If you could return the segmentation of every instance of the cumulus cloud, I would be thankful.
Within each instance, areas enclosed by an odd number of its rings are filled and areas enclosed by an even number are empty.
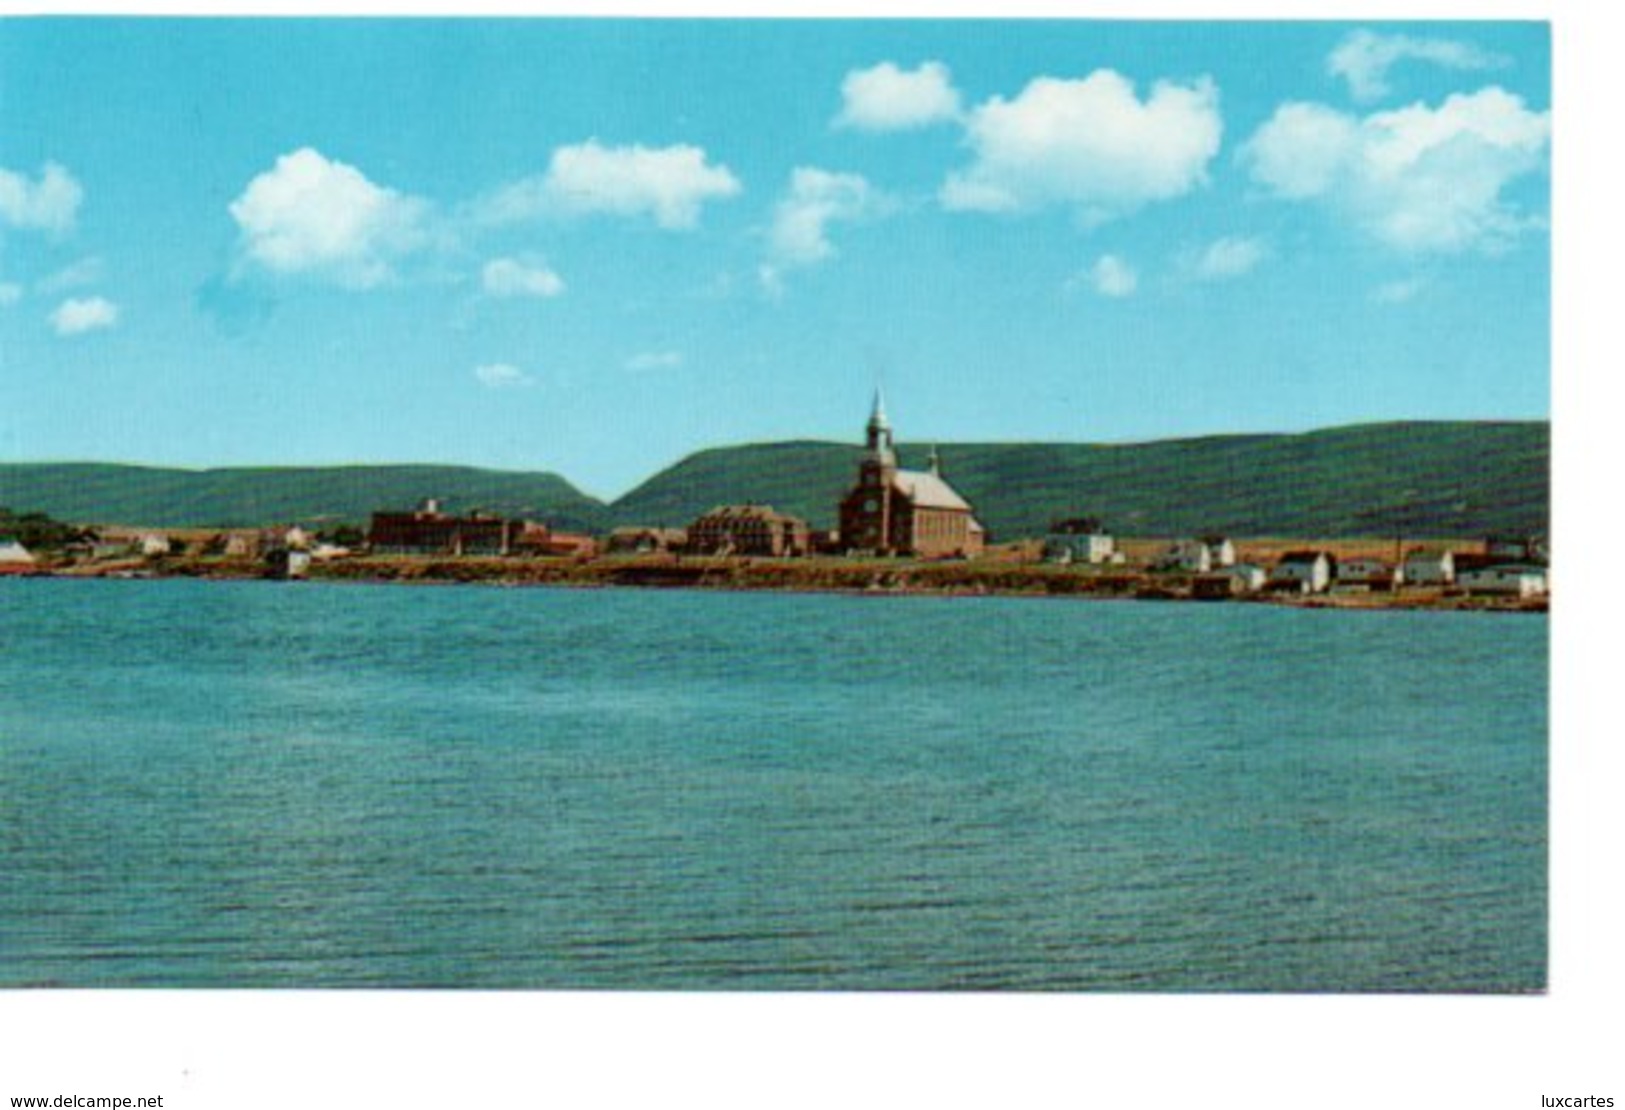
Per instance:
[[[1454,40],[1378,34],[1368,30],[1358,30],[1347,36],[1326,59],[1328,72],[1347,81],[1352,95],[1359,101],[1374,101],[1388,94],[1387,73],[1393,65],[1406,60],[1422,61],[1454,70],[1482,70],[1506,65],[1506,59],[1484,51],[1470,44]]]
[[[82,299],[72,298],[64,301],[49,315],[49,322],[59,336],[73,336],[114,326],[119,319],[119,308],[114,304],[101,296]]]
[[[274,273],[320,277],[350,288],[370,288],[394,278],[393,263],[427,243],[427,203],[375,184],[356,168],[307,147],[279,157],[273,168],[255,177],[228,209],[239,227],[244,258]]]
[[[626,361],[626,369],[634,371],[647,371],[673,369],[681,366],[684,360],[681,352],[671,351],[649,351],[635,354]]]
[[[788,266],[811,265],[835,255],[835,250],[826,233],[832,222],[856,220],[868,213],[875,204],[875,192],[863,177],[855,174],[835,173],[812,167],[798,167],[793,171],[789,190],[776,207],[769,238],[770,254],[777,263]]]
[[[491,363],[477,366],[474,370],[474,377],[484,386],[491,389],[503,389],[520,387],[533,384],[533,379],[518,367],[507,363]]]
[[[487,262],[482,271],[482,285],[485,292],[491,296],[505,298],[518,297],[549,298],[559,295],[565,288],[563,281],[556,272],[543,265],[529,265],[516,259],[499,258]]]
[[[624,216],[650,216],[665,230],[686,230],[697,225],[703,204],[737,195],[743,187],[727,167],[710,163],[703,148],[682,144],[659,148],[632,146],[606,147],[593,138],[584,143],[555,149],[545,174],[507,185],[475,206],[480,220],[492,223],[506,223],[550,215],[606,214]]]
[[[1120,257],[1112,254],[1106,254],[1099,257],[1092,267],[1083,275],[1090,288],[1100,295],[1113,298],[1127,297],[1135,292],[1138,284],[1138,273]]]
[[[36,288],[42,293],[51,294],[95,284],[101,281],[105,272],[105,265],[100,257],[87,257],[59,270],[39,281]]]
[[[1253,270],[1268,254],[1268,247],[1261,239],[1247,237],[1224,237],[1212,242],[1191,259],[1191,271],[1199,278],[1205,280],[1220,280],[1241,276]]]
[[[23,289],[19,284],[8,282],[0,283],[0,307],[9,307],[16,304],[22,297]]]
[[[16,228],[61,233],[72,230],[84,190],[65,168],[55,163],[46,163],[36,182],[26,176],[0,167],[0,221]]]
[[[1454,251],[1502,247],[1533,222],[1502,196],[1514,180],[1545,169],[1550,130],[1549,113],[1531,111],[1518,96],[1493,86],[1472,94],[1453,94],[1435,109],[1420,103],[1359,118],[1319,104],[1285,104],[1246,142],[1239,156],[1255,182],[1282,199],[1324,202],[1347,214],[1368,233],[1392,247],[1409,251]]]
[[[837,252],[827,233],[832,223],[857,221],[879,211],[883,203],[877,191],[861,175],[831,172],[813,167],[798,167],[793,171],[789,188],[776,206],[768,238],[768,258],[758,272],[763,285],[770,293],[782,293],[782,275],[785,270],[812,266],[834,256]]]
[[[1093,223],[1122,214],[1150,202],[1180,196],[1205,181],[1207,166],[1219,149],[1222,128],[1216,87],[1206,77],[1189,84],[1157,82],[1146,99],[1140,100],[1131,81],[1110,69],[1101,69],[1080,80],[1037,77],[1012,101],[997,96],[973,109],[967,120],[967,141],[976,156],[969,168],[950,175],[939,194],[944,207],[955,210],[1022,211],[1053,204],[1072,206]]]
[[[928,61],[912,70],[903,70],[889,61],[868,69],[849,71],[842,82],[843,107],[835,122],[837,127],[879,132],[915,129],[960,118],[960,94],[953,86],[948,68],[940,62]]]

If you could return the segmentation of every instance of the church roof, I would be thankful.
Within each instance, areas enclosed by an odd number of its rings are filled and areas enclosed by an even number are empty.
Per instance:
[[[971,507],[947,482],[937,475],[921,471],[897,470],[894,479],[895,488],[910,498],[917,507],[960,510],[969,512]]]

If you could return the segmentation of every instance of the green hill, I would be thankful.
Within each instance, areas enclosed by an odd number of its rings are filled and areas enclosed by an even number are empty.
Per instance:
[[[1116,534],[1153,536],[1218,531],[1237,535],[1466,537],[1545,530],[1549,511],[1549,425],[1544,422],[1417,422],[1350,426],[1300,434],[1218,436],[1122,445],[1058,444],[941,444],[945,476],[969,499],[996,540],[1039,535],[1054,518],[1097,516]],[[601,532],[620,524],[683,526],[719,503],[765,502],[826,529],[835,525],[836,506],[854,478],[862,448],[855,445],[799,441],[712,449],[689,456],[606,507],[556,475],[437,466],[378,466],[180,470],[96,464],[0,464],[0,505],[75,522],[181,527],[364,523],[375,509],[409,508],[426,497],[439,497],[450,512],[485,511],[547,521],[557,528]],[[898,449],[905,466],[923,466],[927,447],[907,443]]]
[[[1544,422],[1411,422],[1351,426],[1299,434],[1218,436],[1123,445],[1047,444],[940,444],[945,476],[969,499],[996,540],[1039,535],[1053,519],[1085,515],[1101,517],[1109,529],[1122,535],[1170,535],[1217,531],[1239,535],[1472,537],[1494,532],[1545,531],[1549,512],[1549,425]],[[683,524],[718,503],[757,501],[808,519],[816,527],[833,527],[837,503],[853,479],[862,448],[853,445],[795,442],[714,449],[693,454],[613,503],[609,511],[616,524]],[[928,447],[904,444],[898,450],[904,466],[923,466]]]
[[[450,512],[476,509],[546,521],[561,529],[597,531],[606,525],[605,507],[556,475],[428,465],[184,470],[81,463],[69,464],[0,464],[0,504],[21,511],[39,511],[64,521],[176,527],[241,527],[284,523],[365,525],[374,509],[410,509],[427,497],[439,497]]]

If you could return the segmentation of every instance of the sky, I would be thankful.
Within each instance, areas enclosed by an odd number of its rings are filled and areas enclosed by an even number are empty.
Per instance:
[[[1129,22],[43,18],[0,20],[0,461],[88,460],[186,466],[433,462],[555,472],[608,499],[703,447],[787,439],[858,441],[878,383],[900,440],[1121,442],[1398,419],[1546,419],[1550,410],[1550,38],[1546,23]]]

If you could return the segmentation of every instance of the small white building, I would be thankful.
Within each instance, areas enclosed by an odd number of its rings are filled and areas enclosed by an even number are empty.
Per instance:
[[[17,567],[32,566],[36,564],[36,557],[19,542],[10,538],[0,538],[0,566]]]
[[[1234,544],[1230,538],[1220,535],[1203,536],[1200,541],[1209,549],[1210,565],[1213,569],[1228,568],[1236,563],[1237,556]]]
[[[1471,595],[1502,596],[1529,598],[1543,596],[1548,592],[1547,572],[1544,567],[1519,564],[1496,564],[1463,570],[1456,582]]]
[[[1066,564],[1079,563],[1097,565],[1116,561],[1115,540],[1096,519],[1089,518],[1055,521],[1044,538],[1043,557],[1046,561]]]
[[[1428,552],[1417,550],[1407,554],[1399,571],[1405,583],[1418,586],[1437,585],[1449,585],[1455,581],[1455,568],[1454,555],[1451,551]]]
[[[1292,551],[1284,554],[1277,564],[1269,580],[1271,585],[1286,587],[1296,586],[1304,592],[1315,593],[1325,592],[1334,574],[1335,560],[1327,551]]]
[[[1198,574],[1206,574],[1213,568],[1212,555],[1207,545],[1198,540],[1182,539],[1174,542],[1154,563],[1155,569],[1177,571]]]
[[[1234,580],[1236,592],[1250,593],[1263,589],[1268,580],[1268,572],[1261,566],[1250,563],[1231,563],[1215,572],[1229,577]]]
[[[147,533],[140,536],[137,542],[139,551],[142,556],[149,557],[167,555],[171,553],[172,545],[168,536],[158,533]]]
[[[1335,580],[1338,585],[1356,586],[1371,589],[1389,589],[1401,584],[1404,579],[1403,566],[1397,568],[1378,558],[1366,557],[1355,557],[1337,561],[1335,569]]]

